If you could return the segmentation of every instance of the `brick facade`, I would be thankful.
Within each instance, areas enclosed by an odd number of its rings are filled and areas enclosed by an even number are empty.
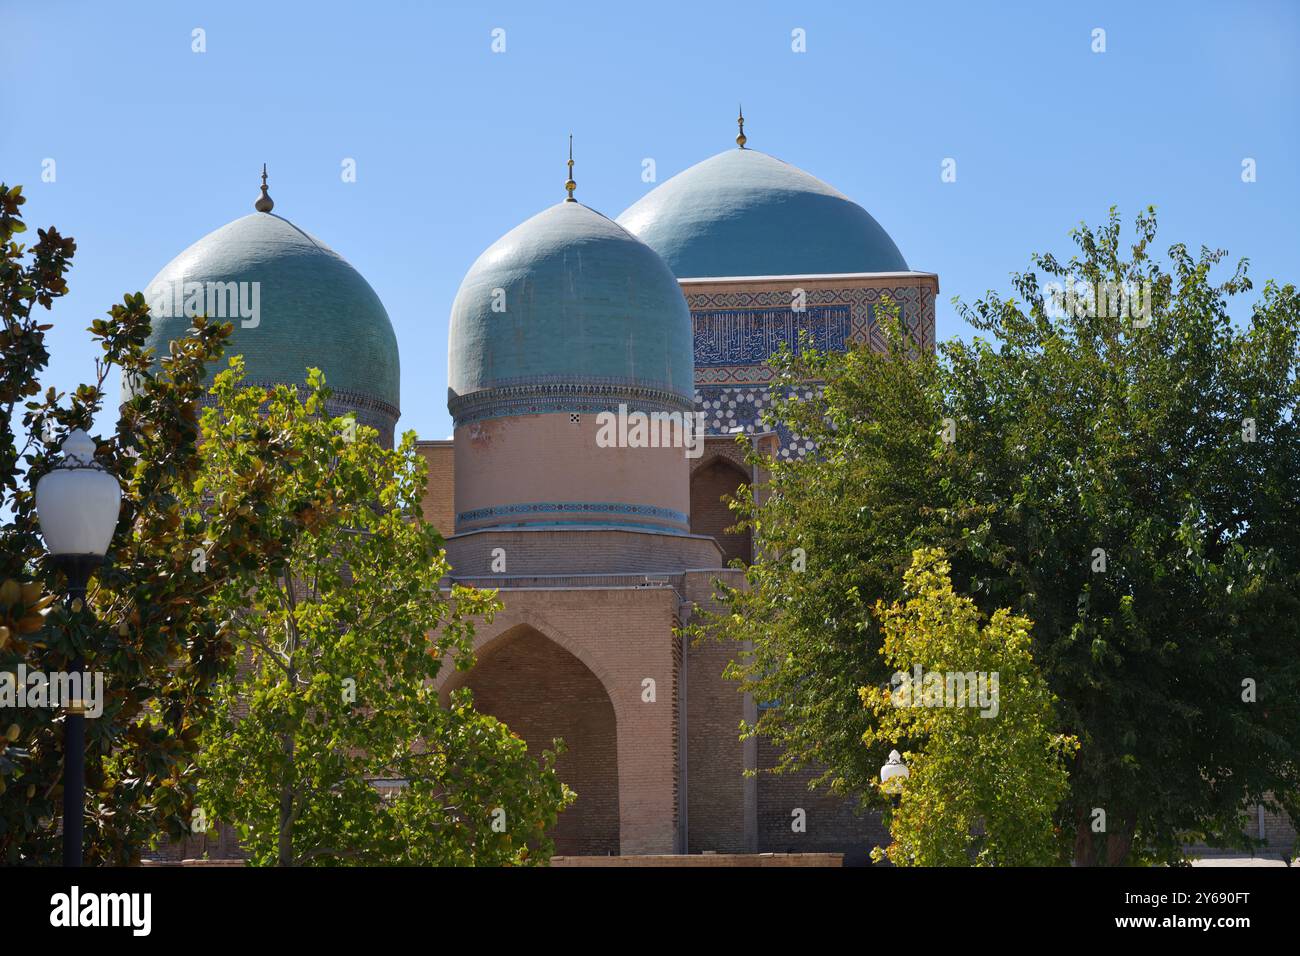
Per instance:
[[[445,538],[454,533],[454,442],[448,441],[417,441],[417,450],[425,460],[427,468],[426,494],[422,502],[422,509],[425,520],[432,524]]]

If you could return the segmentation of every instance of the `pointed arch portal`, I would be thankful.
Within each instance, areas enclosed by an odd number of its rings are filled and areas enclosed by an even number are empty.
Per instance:
[[[534,757],[551,748],[554,737],[564,739],[566,749],[555,762],[560,779],[577,793],[577,801],[561,814],[552,835],[558,855],[618,855],[620,847],[619,786],[616,715],[611,699],[600,679],[577,657],[530,625],[519,625],[500,635],[478,652],[478,660],[470,671],[458,675],[443,688],[443,696],[464,685],[473,691],[476,709],[500,719],[525,741]]]

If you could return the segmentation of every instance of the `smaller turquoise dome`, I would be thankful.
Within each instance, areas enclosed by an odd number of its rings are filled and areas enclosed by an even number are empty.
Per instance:
[[[496,397],[515,403],[559,389],[579,400],[599,394],[615,398],[639,394],[654,401],[689,407],[692,400],[694,371],[691,319],[683,294],[671,271],[654,251],[611,220],[579,202],[562,201],[527,220],[490,246],[470,268],[453,303],[450,322],[448,371],[449,405],[456,420],[465,420],[468,403],[487,415],[506,407]],[[587,406],[568,402],[573,411]]]
[[[234,328],[219,366],[209,370],[209,379],[226,366],[229,355],[243,355],[248,384],[303,384],[309,367],[320,367],[335,395],[335,405],[361,410],[361,421],[393,428],[400,403],[398,345],[388,314],[371,285],[339,254],[286,219],[272,213],[256,212],[231,222],[198,240],[164,267],[143,291],[154,318],[148,344],[158,356],[166,355],[169,341],[184,335],[194,311],[184,309],[188,288],[203,296],[200,311],[213,320],[231,322]],[[245,319],[235,304],[241,294],[245,305],[257,304],[257,316]]]
[[[656,187],[619,216],[617,222],[658,252],[678,278],[824,274],[908,271],[907,263],[889,235],[865,209],[822,181],[785,162],[753,149],[731,149],[701,162]]]

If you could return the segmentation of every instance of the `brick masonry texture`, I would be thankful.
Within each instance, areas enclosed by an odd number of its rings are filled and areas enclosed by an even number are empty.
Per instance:
[[[447,551],[453,577],[501,574],[493,569],[494,550],[500,548],[504,553],[506,575],[552,575],[679,572],[687,569],[720,567],[721,554],[715,541],[708,537],[666,534],[620,529],[582,530],[518,529],[467,533],[447,539]]]
[[[802,853],[834,851],[845,853],[845,865],[862,865],[868,862],[871,849],[877,845],[886,846],[890,840],[877,812],[858,814],[852,801],[837,797],[823,789],[809,790],[807,784],[819,774],[810,770],[787,774],[760,773],[758,792],[758,847],[761,852]],[[776,765],[779,752],[767,741],[759,740],[759,767],[766,771]],[[793,831],[795,809],[804,810],[805,831],[801,833]]]
[[[745,747],[738,738],[738,728],[743,717],[745,699],[734,682],[722,679],[725,666],[740,647],[730,642],[704,642],[686,647],[687,808],[687,852],[743,853],[752,851],[751,823],[745,819],[745,794],[747,787],[752,790],[757,781],[745,779]],[[714,579],[725,578],[734,586],[743,579],[739,571],[688,574],[684,582],[686,596],[691,605],[718,611],[720,606],[712,597]]]
[[[426,493],[422,503],[423,517],[445,537],[454,533],[454,446],[452,441],[422,441],[417,443],[417,449],[424,458],[427,466],[427,478]]]

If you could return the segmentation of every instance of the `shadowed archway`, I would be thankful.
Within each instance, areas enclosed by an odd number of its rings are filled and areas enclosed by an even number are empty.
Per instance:
[[[716,458],[699,466],[691,476],[690,500],[691,504],[690,529],[693,534],[713,536],[722,552],[725,564],[738,557],[747,564],[752,560],[751,537],[748,529],[740,534],[726,531],[736,523],[736,516],[723,501],[723,497],[733,497],[740,486],[749,483],[749,476],[733,462],[723,458]]]
[[[520,625],[502,634],[480,652],[474,668],[456,676],[443,687],[443,696],[464,685],[472,689],[476,709],[502,720],[527,743],[531,755],[552,747],[553,738],[563,738],[566,748],[556,762],[559,777],[577,793],[577,801],[561,814],[552,835],[558,855],[618,855],[620,839],[616,718],[613,705],[600,679],[579,659],[530,625]]]

